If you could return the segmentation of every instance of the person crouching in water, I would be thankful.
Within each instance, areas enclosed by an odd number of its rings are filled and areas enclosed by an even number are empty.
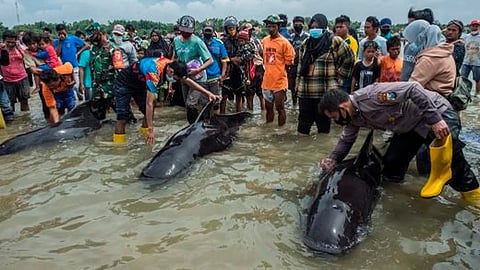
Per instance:
[[[147,57],[133,64],[119,73],[114,81],[114,85],[113,89],[116,102],[116,107],[117,121],[113,138],[114,143],[126,143],[125,127],[130,117],[129,108],[131,97],[135,102],[144,116],[141,132],[145,134],[146,144],[154,144],[155,141],[153,121],[154,117],[154,106],[158,89],[157,85],[164,83],[165,81],[178,80],[186,84],[190,87],[207,95],[209,100],[219,100],[222,98],[211,93],[197,83],[187,77],[187,69],[185,64],[162,57],[158,58]]]
[[[43,97],[42,101],[48,110],[48,115],[45,116],[52,123],[56,123],[60,121],[60,116],[64,114],[66,110],[70,111],[76,106],[74,87],[75,83],[72,64],[68,62],[64,64],[52,69],[43,70],[39,76],[41,84],[41,89]]]

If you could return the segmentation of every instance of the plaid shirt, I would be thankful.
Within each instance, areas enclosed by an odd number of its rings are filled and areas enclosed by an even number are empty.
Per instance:
[[[314,66],[313,75],[308,77],[300,77],[299,72],[302,64],[308,38],[301,45],[299,52],[298,81],[298,97],[305,98],[321,98],[328,89],[336,89],[342,87],[338,83],[338,79],[346,79],[351,78],[355,57],[353,52],[347,43],[341,38],[341,37],[333,36],[330,51],[316,58],[313,64]]]

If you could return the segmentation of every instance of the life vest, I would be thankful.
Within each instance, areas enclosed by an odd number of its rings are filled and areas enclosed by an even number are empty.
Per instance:
[[[75,84],[75,82],[73,72],[73,66],[68,62],[56,68],[53,69],[56,71],[60,78],[60,82],[57,87],[53,88],[49,89],[54,93],[61,93],[73,88]]]

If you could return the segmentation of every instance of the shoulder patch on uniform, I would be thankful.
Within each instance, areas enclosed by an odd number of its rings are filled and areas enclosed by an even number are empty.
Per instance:
[[[377,100],[382,103],[391,102],[393,102],[397,100],[398,95],[393,91],[390,91],[386,92],[381,92],[377,93]]]

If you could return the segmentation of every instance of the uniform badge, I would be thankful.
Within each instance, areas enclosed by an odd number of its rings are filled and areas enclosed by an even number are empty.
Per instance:
[[[377,98],[379,102],[383,103],[388,102],[392,102],[396,101],[397,97],[397,94],[394,92],[380,92],[377,94]]]

